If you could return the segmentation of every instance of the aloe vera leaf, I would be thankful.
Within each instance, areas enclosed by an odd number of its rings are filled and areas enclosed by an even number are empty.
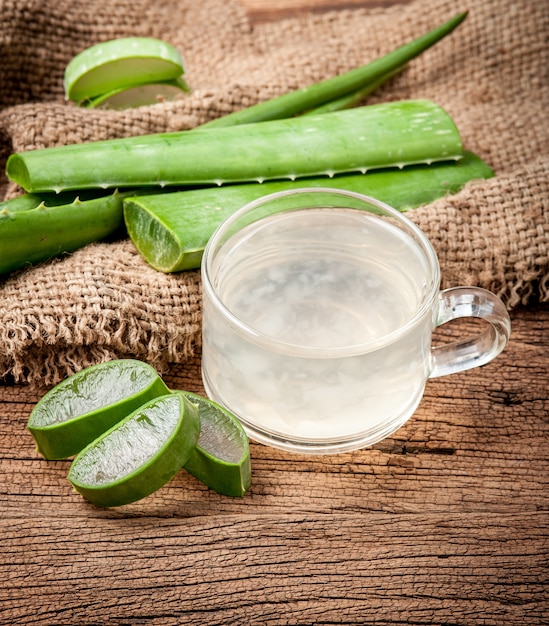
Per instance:
[[[38,194],[29,194],[25,193],[8,200],[0,201],[0,222],[5,215],[37,208],[43,203],[49,207],[73,203],[78,197],[81,201],[94,199],[112,194],[112,191],[92,189],[77,191],[73,190],[57,194],[53,192],[46,192]]]
[[[359,104],[386,82],[401,71],[404,67],[400,67],[386,75],[360,89],[335,99],[329,101],[324,104],[305,112],[304,115],[314,115],[328,113],[351,108]]]
[[[197,443],[185,465],[184,469],[217,493],[235,497],[243,497],[251,485],[251,466],[248,437],[236,417],[224,408],[204,397],[184,391],[184,395],[198,408],[201,427],[200,435]]]
[[[468,12],[464,11],[420,37],[365,65],[340,75],[282,95],[213,120],[204,124],[200,128],[208,128],[253,123],[268,120],[288,118],[314,108],[363,88],[398,69],[449,34],[464,21]]]
[[[37,208],[45,201],[45,197],[50,196],[54,198],[58,196],[65,196],[70,195],[73,199],[61,201],[61,204],[73,202],[78,195],[70,191],[68,194],[23,194],[12,199],[0,202],[0,224],[2,223],[2,219],[8,215]]]
[[[216,184],[333,174],[377,168],[456,159],[462,157],[462,145],[458,130],[450,116],[434,102],[425,99],[384,103],[315,116],[307,116],[197,132],[184,131],[70,145],[12,154],[7,160],[7,175],[28,192],[112,187]]]
[[[122,201],[124,196],[136,194],[128,191],[123,194],[116,192],[98,198],[82,201],[78,197],[68,204],[55,205],[55,196],[50,197],[54,203],[48,204],[39,196],[22,196],[14,204],[15,211],[10,208],[11,199],[0,208],[0,275],[20,268],[26,265],[46,260],[65,252],[73,251],[87,244],[108,237],[124,226]],[[36,201],[40,201],[37,207],[31,208]]]
[[[253,183],[167,193],[149,196],[129,197],[124,200],[124,213],[127,231],[135,246],[146,261],[155,269],[168,273],[199,267],[206,243],[217,227],[236,210],[259,197],[282,190],[303,187],[326,187],[344,189],[374,197],[402,211],[428,203],[447,194],[455,193],[469,180],[493,177],[493,172],[477,155],[467,152],[459,162],[411,166],[398,170],[378,170],[363,174],[340,175],[330,179],[323,177],[307,178],[296,181],[277,181],[260,184]]]
[[[181,76],[184,72],[183,61],[177,49],[169,43],[157,39],[145,37],[125,37],[99,43],[84,50],[73,58],[66,67],[64,77],[64,86],[67,99],[79,101],[88,99],[121,87],[152,82],[171,80]]]

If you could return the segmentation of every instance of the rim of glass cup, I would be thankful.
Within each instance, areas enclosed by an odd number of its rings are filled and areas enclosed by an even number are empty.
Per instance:
[[[212,304],[222,311],[224,316],[239,333],[248,337],[255,343],[275,351],[289,355],[313,358],[331,358],[364,354],[394,342],[413,328],[432,307],[433,302],[440,290],[440,267],[436,253],[431,243],[419,227],[401,212],[387,204],[372,197],[346,190],[326,187],[304,187],[267,194],[246,204],[232,214],[218,226],[208,241],[204,251],[201,267],[203,289],[207,291]],[[383,211],[404,225],[413,235],[414,240],[421,247],[431,271],[431,283],[419,306],[412,317],[400,327],[380,337],[357,344],[327,348],[306,346],[282,341],[253,328],[241,320],[228,309],[219,298],[210,274],[219,241],[231,227],[237,221],[245,214],[266,203],[284,196],[308,193],[326,193],[335,196],[350,197]],[[264,219],[260,218],[249,223]]]

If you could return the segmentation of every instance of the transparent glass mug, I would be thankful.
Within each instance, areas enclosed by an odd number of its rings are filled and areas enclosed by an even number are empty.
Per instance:
[[[511,328],[507,309],[496,295],[477,287],[456,287],[440,292],[440,270],[435,251],[422,231],[400,212],[372,198],[350,192],[321,188],[303,188],[267,195],[238,210],[219,227],[208,242],[202,262],[203,306],[203,331],[202,376],[207,395],[236,414],[250,437],[258,442],[291,451],[316,454],[342,452],[369,446],[394,432],[406,422],[420,403],[427,379],[487,364],[505,348]],[[488,320],[478,335],[441,346],[431,347],[431,333],[436,326],[464,316]]]

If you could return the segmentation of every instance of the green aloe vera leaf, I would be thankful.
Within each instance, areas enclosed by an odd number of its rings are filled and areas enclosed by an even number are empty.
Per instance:
[[[304,115],[315,115],[333,112],[350,108],[357,106],[376,90],[390,79],[400,72],[404,68],[400,67],[375,81],[360,89],[335,99],[329,101],[324,104],[305,112]]]
[[[120,193],[112,191],[108,194],[90,200],[80,200],[81,193],[71,201],[70,194],[62,194],[69,202],[65,204],[55,204],[63,199],[51,194],[44,200],[42,195],[28,194],[0,204],[0,275],[28,265],[52,258],[62,253],[73,251],[87,244],[110,236],[124,226],[122,203],[124,195],[136,195],[130,191]]]
[[[74,190],[63,192],[58,194],[54,192],[46,192],[38,194],[29,194],[25,193],[8,200],[0,201],[0,217],[18,212],[31,210],[37,208],[42,204],[49,207],[57,206],[74,203],[78,199],[81,201],[95,199],[113,194],[112,190],[91,189],[89,190]]]
[[[361,90],[370,91],[372,81],[379,83],[391,76],[394,70],[448,34],[464,20],[467,13],[462,13],[420,38],[365,66],[310,87],[292,93],[287,100],[277,98],[257,106],[247,113],[242,111],[213,121],[210,125],[232,125],[265,119],[277,118],[302,112],[324,103],[338,98],[343,93],[352,92],[339,101],[327,105],[327,110],[344,108],[364,97],[359,94]],[[44,200],[46,206],[70,203],[74,200],[66,200],[61,196],[67,196],[56,188],[48,199],[29,197],[33,194],[26,194],[25,198],[7,208],[0,202],[0,214],[7,211],[11,214],[33,208],[33,201],[37,200],[36,206]],[[122,47],[125,40],[114,40],[99,45],[99,58],[94,62],[108,75],[114,71],[115,78],[114,85],[120,85],[119,67],[104,60],[109,46]],[[72,66],[67,68],[66,83],[73,82],[82,72],[78,70],[78,65],[94,52],[88,48],[79,59],[73,59]],[[17,163],[19,157],[14,157],[13,169],[16,179],[24,176],[24,167]],[[135,55],[129,54],[129,67],[135,67]],[[297,108],[288,109],[284,102],[293,101],[297,104]],[[79,199],[83,201],[86,190],[78,190]],[[19,266],[19,261],[5,265],[14,269]],[[49,253],[45,257],[32,255],[32,259],[41,260],[48,257]],[[276,102],[281,102],[283,110],[276,110],[279,106]],[[69,248],[75,249],[81,245],[76,243]],[[57,200],[52,200],[52,195],[58,195]],[[156,184],[157,181],[150,181],[146,184]],[[100,181],[98,187],[105,187]],[[298,95],[303,96],[300,103]],[[159,42],[152,42],[154,47]],[[23,258],[22,264],[28,260]],[[53,189],[55,185],[48,185]],[[180,73],[178,67],[176,74]],[[352,93],[353,88],[357,93]]]
[[[0,202],[0,220],[8,215],[11,215],[15,213],[35,209],[43,202],[43,194],[23,194],[22,195]],[[68,202],[74,201],[76,194],[72,192],[69,192],[73,199]],[[57,194],[46,194],[55,196]]]
[[[169,390],[155,370],[144,362],[131,359],[121,359],[95,365],[84,369],[70,376],[48,391],[36,405],[30,414],[27,426],[35,441],[39,452],[47,459],[62,459],[76,454],[91,442],[126,416],[151,399],[167,394]]]
[[[231,185],[137,197],[129,197],[124,200],[124,215],[128,233],[139,252],[153,268],[168,273],[199,267],[206,243],[218,226],[237,209],[262,196],[287,189],[302,187],[327,187],[344,189],[374,197],[402,211],[431,202],[447,194],[455,193],[467,182],[473,179],[481,179],[493,176],[493,171],[476,155],[466,152],[463,158],[456,162],[447,162],[425,165],[408,166],[400,170],[378,170],[363,174],[340,175],[330,179],[326,177],[305,178],[294,181],[280,181]]]
[[[188,392],[182,392],[190,402],[197,406],[201,425],[200,437],[188,460],[184,465],[184,469],[210,488],[220,494],[238,497],[244,496],[251,485],[251,466],[248,437],[240,423],[234,415],[224,408],[210,400],[199,395]]]
[[[163,486],[179,472],[187,461],[198,440],[200,429],[200,422],[197,408],[180,393],[170,393],[148,401],[93,441],[78,453],[71,465],[68,478],[75,489],[85,498],[97,506],[114,507],[131,503],[146,497]]]
[[[204,124],[199,128],[208,128],[243,124],[292,117],[368,86],[398,69],[449,34],[467,18],[467,12],[462,12],[420,37],[365,65],[340,75],[282,95],[213,120]]]
[[[78,101],[86,100],[122,87],[153,82],[167,81],[178,78],[184,73],[183,61],[177,49],[169,43],[154,38],[144,37],[125,37],[102,42],[83,50],[70,61],[65,70],[64,79],[64,86],[67,99]]]
[[[28,192],[57,191],[103,187],[115,188],[152,185],[160,186],[217,184],[333,174],[393,166],[457,159],[462,156],[461,137],[451,117],[436,103],[424,99],[384,103],[320,115],[300,117],[197,132],[184,131],[77,144],[12,154],[7,161],[7,175]]]
[[[151,105],[159,102],[173,100],[182,94],[190,91],[188,85],[181,77],[170,81],[158,82],[130,86],[116,89],[85,102],[84,106],[91,108],[123,109]]]

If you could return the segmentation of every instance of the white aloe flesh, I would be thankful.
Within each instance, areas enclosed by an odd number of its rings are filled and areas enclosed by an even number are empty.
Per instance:
[[[188,399],[198,407],[201,426],[199,440],[185,465],[184,469],[210,488],[223,495],[238,497],[243,497],[251,485],[251,466],[248,437],[236,417],[224,408],[204,397],[188,392],[183,392]]]
[[[176,79],[171,81],[157,82],[140,85],[133,85],[129,87],[119,88],[107,93],[96,97],[85,104],[89,108],[116,109],[114,110],[140,107],[176,99],[184,94],[189,92],[189,87],[183,79]]]
[[[371,169],[460,159],[463,153],[461,138],[453,121],[443,108],[429,100],[424,99],[385,103],[330,113],[191,132],[184,131],[77,144],[12,154],[8,159],[6,169],[9,178],[29,192],[98,188],[119,188],[135,186],[203,185],[296,178],[358,171],[363,173]]]
[[[172,80],[181,76],[184,72],[183,60],[178,50],[169,43],[154,38],[142,37],[125,37],[99,43],[84,50],[73,58],[66,67],[64,78],[64,86],[67,99],[78,101],[86,100],[122,87],[146,83]]]

